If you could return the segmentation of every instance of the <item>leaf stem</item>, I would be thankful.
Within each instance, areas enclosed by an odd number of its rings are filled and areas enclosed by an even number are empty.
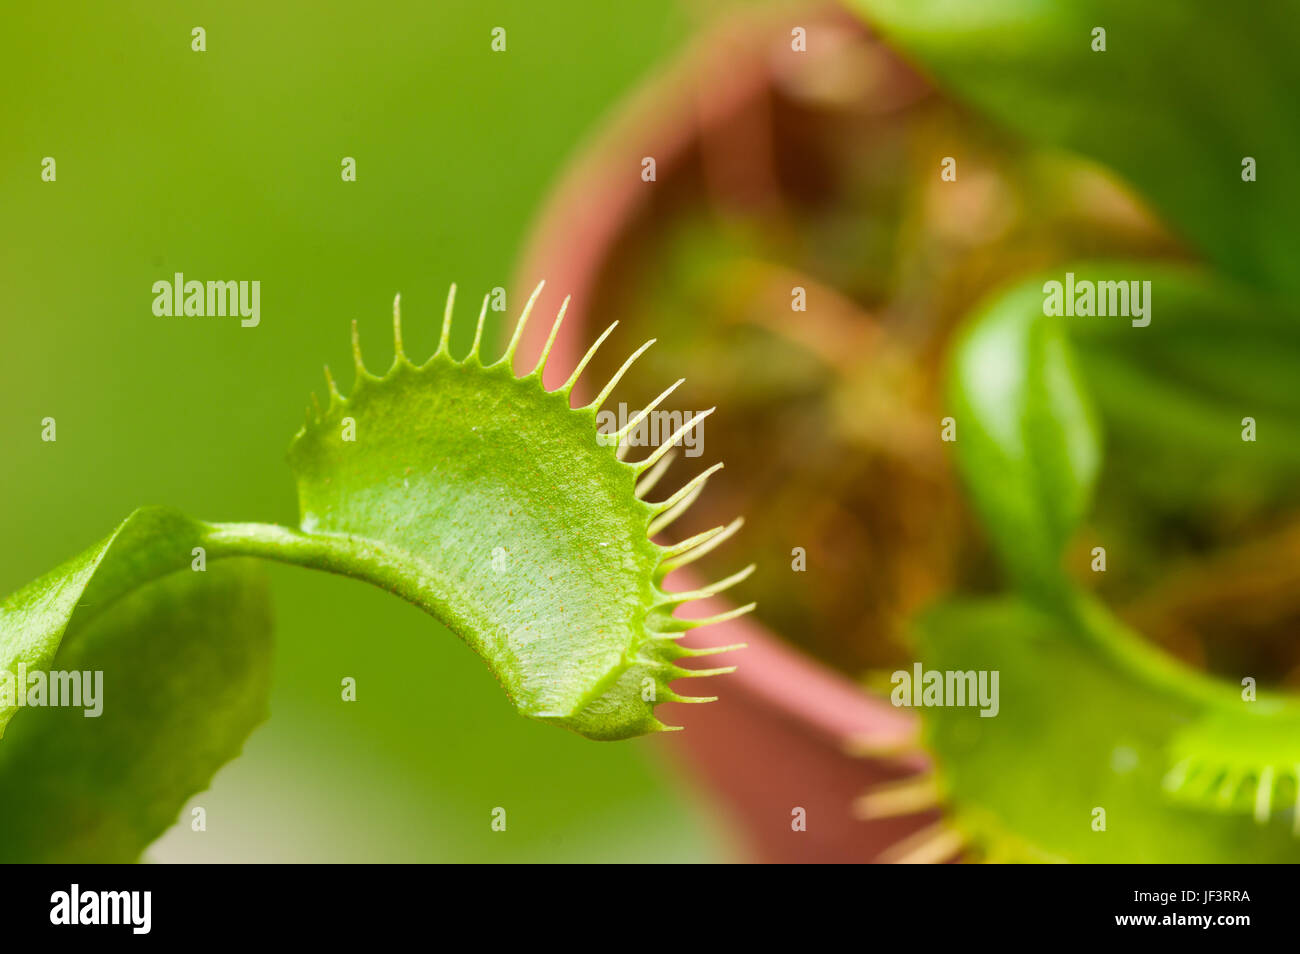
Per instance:
[[[275,524],[253,523],[214,523],[206,525],[205,542],[211,557],[245,556],[262,558],[364,580],[414,603],[451,625],[455,619],[445,597],[433,584],[429,572],[411,573],[412,563],[420,562],[409,553],[385,546],[372,540],[344,534],[312,533]]]
[[[1149,686],[1186,702],[1216,708],[1235,707],[1240,701],[1236,687],[1226,681],[1196,670],[1149,643],[1119,620],[1103,603],[1074,590],[1058,605],[1072,624],[1072,630],[1087,644],[1093,647],[1118,667]],[[1261,694],[1254,706],[1258,713],[1288,710],[1300,713],[1300,705],[1292,698],[1276,694]]]

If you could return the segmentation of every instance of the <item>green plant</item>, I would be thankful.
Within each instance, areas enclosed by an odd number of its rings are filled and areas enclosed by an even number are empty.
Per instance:
[[[995,0],[975,5],[928,0],[854,0],[869,20],[955,95],[1046,156],[1061,148],[1101,163],[1147,199],[1201,261],[1180,269],[1148,260],[1070,264],[1006,288],[976,307],[950,354],[948,404],[962,431],[952,449],[963,482],[1006,573],[1006,593],[995,599],[950,601],[926,614],[916,627],[918,650],[928,667],[1001,670],[1004,702],[998,718],[977,726],[961,710],[937,709],[924,713],[926,742],[937,758],[936,787],[954,825],[987,858],[1088,861],[1296,860],[1300,830],[1300,702],[1291,693],[1242,691],[1247,671],[1216,678],[1166,656],[1086,589],[1071,546],[1112,543],[1099,535],[1098,510],[1118,505],[1095,491],[1110,470],[1109,490],[1127,492],[1129,523],[1151,512],[1276,514],[1292,503],[1300,464],[1300,407],[1293,384],[1300,357],[1294,309],[1297,190],[1288,176],[1256,176],[1255,169],[1291,152],[1298,128],[1282,105],[1294,81],[1297,19],[1286,5],[1263,5],[1248,17],[1229,17],[1203,0],[1154,8],[1118,2]],[[1082,279],[1148,278],[1158,314],[1151,326],[1135,331],[1125,321],[1044,317],[1044,283],[1070,271]],[[1268,428],[1269,440],[1242,441],[1246,416]],[[1132,548],[1119,559],[1134,574],[1146,555]],[[1107,812],[1105,835],[1088,824],[1099,807]]]
[[[739,521],[664,547],[652,540],[691,504],[719,463],[658,503],[643,499],[665,471],[672,446],[694,420],[639,462],[625,462],[622,439],[639,418],[614,437],[596,437],[596,413],[645,344],[587,406],[570,408],[571,389],[613,324],[583,357],[564,386],[548,393],[540,378],[563,319],[562,308],[535,368],[516,376],[514,356],[540,287],[523,311],[503,356],[486,365],[481,357],[486,297],[470,353],[461,360],[449,355],[453,285],[436,354],[417,367],[403,351],[400,312],[394,307],[395,360],[382,378],[366,371],[353,325],[356,380],[351,396],[342,397],[327,369],[328,403],[313,410],[289,449],[300,500],[300,526],[201,522],[161,507],[136,510],[103,541],[12,595],[0,607],[0,671],[103,670],[107,699],[102,720],[85,720],[78,709],[40,709],[17,719],[0,746],[0,855],[24,859],[131,860],[173,820],[182,803],[234,755],[268,708],[270,615],[265,588],[249,557],[281,561],[367,580],[416,604],[445,623],[482,656],[519,712],[595,739],[618,739],[664,729],[653,710],[664,701],[709,701],[675,694],[670,681],[728,671],[683,668],[678,661],[724,649],[691,650],[676,642],[689,629],[745,613],[753,604],[707,619],[679,619],[677,607],[721,592],[749,575],[749,569],[697,590],[669,593],[662,586],[667,573],[707,553],[737,530]],[[0,732],[20,709],[18,698],[0,700]]]
[[[918,642],[927,666],[1000,670],[1004,703],[998,718],[973,729],[969,712],[942,708],[925,712],[926,731],[954,824],[991,858],[1125,861],[1295,858],[1297,842],[1276,836],[1278,819],[1297,825],[1300,778],[1300,700],[1277,692],[1244,693],[1241,686],[1193,670],[1149,644],[1070,577],[1067,544],[1084,529],[1103,455],[1098,417],[1086,381],[1113,382],[1100,368],[1126,354],[1119,330],[1087,325],[1068,336],[1062,322],[1042,315],[1042,280],[1037,278],[999,296],[978,312],[953,349],[950,401],[963,430],[954,447],[959,470],[1012,583],[1014,596],[941,605],[919,621]],[[1259,304],[1183,269],[1146,265],[1164,307],[1148,348],[1209,335],[1229,315],[1254,313]],[[1183,464],[1197,470],[1213,460],[1255,453],[1253,445],[1241,441],[1236,421],[1227,420],[1197,448],[1173,430],[1151,449],[1167,453],[1177,443]],[[1195,380],[1154,377],[1146,400],[1133,416],[1176,417],[1181,403],[1200,399]],[[1236,347],[1258,352],[1259,367],[1278,340],[1258,325]],[[1284,442],[1275,450],[1272,466],[1293,473],[1300,465],[1299,444]],[[1248,391],[1249,381],[1232,381],[1219,362],[1219,386],[1229,393]],[[1078,265],[1080,277],[1115,274],[1115,267]],[[1087,824],[1096,808],[1106,809],[1106,836]],[[1203,430],[1215,416],[1200,415]],[[1252,407],[1272,407],[1255,397]]]

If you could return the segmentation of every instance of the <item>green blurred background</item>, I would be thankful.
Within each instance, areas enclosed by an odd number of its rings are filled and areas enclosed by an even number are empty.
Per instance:
[[[320,366],[349,367],[348,321],[356,317],[371,366],[387,365],[391,296],[401,291],[410,354],[432,350],[448,282],[460,283],[463,316],[482,292],[507,282],[527,228],[564,161],[625,92],[686,39],[692,20],[681,5],[574,2],[152,3],[11,6],[0,39],[0,212],[3,216],[0,453],[0,592],[9,592],[97,540],[139,504],[167,504],[206,519],[294,522],[297,508],[284,454],[310,391],[321,390]],[[653,740],[597,745],[516,716],[477,657],[428,616],[361,583],[272,566],[278,621],[273,717],[192,804],[207,809],[207,832],[176,826],[145,854],[151,860],[709,860],[729,855],[726,827],[663,759]],[[153,316],[151,284],[179,270],[196,279],[261,280],[261,325],[245,330],[233,319],[166,319]],[[509,813],[506,833],[490,831],[491,810],[500,805]],[[358,702],[341,702],[340,679],[357,678]],[[40,421],[57,418],[58,442],[40,441]],[[356,157],[358,182],[340,180],[342,157]],[[491,29],[507,29],[507,52],[490,51]],[[57,182],[40,181],[44,156],[57,159]],[[189,48],[195,25],[207,31],[207,52]],[[467,319],[457,329],[463,347],[472,331]]]

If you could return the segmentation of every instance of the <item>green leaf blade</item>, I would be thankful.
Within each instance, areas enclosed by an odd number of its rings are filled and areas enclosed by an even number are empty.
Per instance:
[[[20,709],[0,747],[0,860],[30,862],[129,862],[173,823],[185,801],[209,784],[215,772],[239,753],[249,733],[269,715],[272,616],[267,588],[258,566],[242,561],[226,561],[200,573],[184,570],[142,585],[93,616],[79,617],[69,629],[48,669],[86,674],[102,673],[100,716],[88,718],[79,706]]]
[[[1100,430],[1070,352],[1060,320],[1044,317],[1042,283],[1036,280],[1012,288],[978,310],[954,346],[949,371],[949,401],[957,426],[957,439],[953,447],[959,469],[997,549],[1012,574],[1025,585],[1048,591],[1057,588],[1062,551],[1089,506],[1101,459]]]
[[[1247,14],[1208,0],[1138,5],[1122,0],[854,0],[854,6],[907,54],[917,57],[956,97],[971,103],[1031,142],[1067,149],[1093,158],[1119,173],[1226,273],[1264,288],[1293,295],[1300,287],[1300,271],[1293,266],[1300,253],[1300,186],[1287,170],[1300,145],[1300,121],[1291,103],[1300,84],[1300,21],[1289,4],[1255,4]],[[1248,156],[1258,161],[1256,182],[1242,181],[1242,159]],[[1106,51],[1093,51],[1093,29],[1106,30]]]
[[[990,670],[999,672],[999,708],[996,717],[981,719],[978,709],[958,706],[926,708],[922,713],[926,747],[935,755],[943,799],[953,823],[986,860],[1127,863],[1295,862],[1300,856],[1300,845],[1281,816],[1259,824],[1247,814],[1213,814],[1168,795],[1165,784],[1171,743],[1204,711],[1199,705],[1163,692],[1087,648],[1067,632],[1064,621],[1017,599],[944,604],[931,610],[916,624],[919,645],[926,669],[952,671]]]

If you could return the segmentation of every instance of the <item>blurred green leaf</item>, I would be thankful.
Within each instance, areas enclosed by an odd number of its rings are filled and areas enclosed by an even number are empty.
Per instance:
[[[202,526],[175,512],[164,508],[141,508],[124,520],[109,537],[6,598],[0,605],[0,671],[14,673],[21,666],[30,671],[49,669],[58,653],[66,630],[75,618],[88,621],[129,591],[190,564],[192,548],[201,544]],[[0,705],[0,737],[19,706],[14,699]]]
[[[1130,438],[1112,467],[1148,469],[1173,460],[1158,494],[1162,500],[1203,484],[1212,467],[1258,474],[1262,460],[1293,485],[1299,443],[1294,427],[1300,394],[1269,376],[1296,366],[1298,334],[1289,314],[1251,293],[1186,268],[1130,262],[1076,264],[1017,286],[978,311],[955,347],[950,382],[959,420],[958,467],[998,549],[1029,596],[1051,595],[1050,615],[1012,602],[940,609],[921,625],[926,664],[940,669],[1000,669],[1003,691],[1027,712],[1003,706],[994,726],[972,725],[959,714],[941,710],[928,719],[958,817],[977,840],[1009,857],[1088,861],[1187,860],[1250,860],[1289,856],[1294,846],[1275,844],[1235,848],[1262,840],[1248,818],[1271,824],[1274,800],[1294,793],[1294,729],[1300,718],[1288,696],[1268,697],[1244,708],[1235,688],[1187,668],[1143,641],[1096,602],[1073,593],[1059,572],[1060,547],[1081,516],[1098,464],[1086,407],[1095,395],[1109,427]],[[1060,281],[1068,271],[1076,282],[1148,280],[1149,325],[1135,328],[1127,317],[1044,316],[1045,279]],[[1124,838],[1088,838],[1088,806],[1106,808],[1111,833],[1117,810],[1129,821]],[[1241,440],[1240,417],[1253,412],[1269,425],[1268,446]],[[1016,751],[1037,761],[1032,779],[1006,769]],[[1024,807],[1024,791],[1036,784],[1038,808]],[[1219,816],[1201,823],[1187,813],[1209,809]],[[1075,351],[1088,383],[1071,370]],[[1053,751],[1070,753],[1052,764]]]
[[[30,708],[19,711],[0,746],[0,860],[7,862],[130,862],[171,824],[189,796],[207,787],[217,769],[238,754],[250,732],[269,715],[272,616],[265,580],[254,563],[230,560],[201,573],[184,570],[150,583],[91,616],[77,614],[51,666],[56,670],[86,674],[102,672],[96,718],[80,707]]]
[[[1123,265],[1077,265],[1069,267],[1082,280],[1135,276],[1152,282],[1153,317],[1149,326],[1135,330],[1125,322],[1102,319],[1070,319],[1070,337],[1093,399],[1111,431],[1134,435],[1149,447],[1174,448],[1185,462],[1191,454],[1201,461],[1226,462],[1247,450],[1252,471],[1269,468],[1293,475],[1300,464],[1300,390],[1295,381],[1300,362],[1300,318],[1294,308],[1196,269],[1136,262]],[[1242,418],[1254,417],[1260,438],[1252,445],[1241,441]]]
[[[1070,355],[1061,319],[1044,317],[1042,284],[1036,281],[1017,286],[980,309],[955,342],[950,360],[948,401],[957,425],[956,462],[984,525],[1006,566],[1021,584],[1038,589],[1052,589],[1059,579],[1059,562],[1065,546],[1086,511],[1100,462],[1099,430]]]
[[[1300,148],[1300,115],[1294,107],[1295,90],[1300,87],[1300,21],[1293,4],[1272,1],[1237,7],[1207,0],[1152,3],[1106,0],[852,0],[857,8],[906,53],[916,56],[955,97],[970,102],[1031,141],[1063,147],[1099,160],[1130,181],[1161,213],[1226,272],[1274,291],[1300,291],[1300,229],[1300,183],[1289,171]],[[1242,181],[1243,157],[1257,160],[1257,182]],[[1093,30],[1105,29],[1105,52],[1093,51]]]
[[[949,380],[953,411],[958,420],[957,464],[990,535],[1018,580],[1044,585],[1054,576],[1062,549],[1084,516],[1100,466],[1097,418],[1116,439],[1123,457],[1112,462],[1131,478],[1134,469],[1156,473],[1167,497],[1202,489],[1207,471],[1234,475],[1231,486],[1253,498],[1289,485],[1300,466],[1300,390],[1293,385],[1294,369],[1300,366],[1300,326],[1287,310],[1242,288],[1189,268],[1140,262],[1072,264],[1028,280],[980,307],[953,347]],[[1045,281],[1062,279],[1069,271],[1077,283],[1140,279],[1150,282],[1151,324],[1138,328],[1122,317],[1044,317]],[[1258,440],[1242,441],[1242,421],[1256,420]],[[1178,465],[1165,467],[1175,452]]]
[[[1300,859],[1300,845],[1279,817],[1262,827],[1246,816],[1211,815],[1168,798],[1163,788],[1169,742],[1197,714],[1198,705],[1157,690],[1138,674],[1087,649],[1070,636],[1063,621],[1012,599],[943,605],[926,614],[917,625],[922,659],[927,670],[998,671],[998,715],[983,719],[977,708],[953,706],[924,709],[925,742],[937,757],[941,790],[953,823],[992,860],[1130,863],[1151,862],[1294,862]],[[1097,808],[1105,811],[1105,831],[1094,830]]]

